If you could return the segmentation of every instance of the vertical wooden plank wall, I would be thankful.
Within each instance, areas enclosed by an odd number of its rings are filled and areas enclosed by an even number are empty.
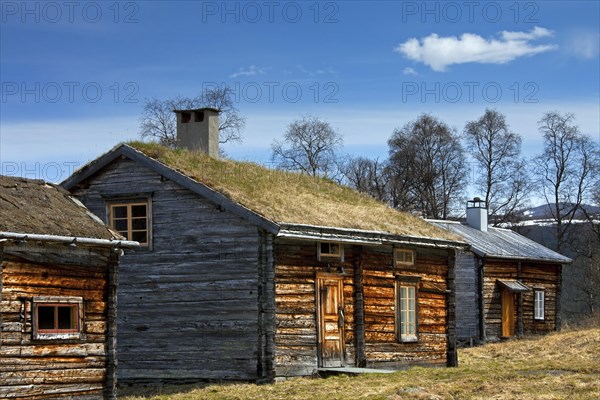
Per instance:
[[[115,199],[147,198],[151,201],[152,248],[129,252],[121,259],[118,295],[118,375],[120,383],[137,383],[167,381],[193,381],[212,379],[255,380],[268,373],[267,354],[259,354],[258,343],[267,343],[267,336],[259,327],[259,314],[263,324],[270,318],[268,308],[259,312],[259,285],[269,283],[269,270],[259,268],[260,248],[266,254],[268,250],[256,226],[210,202],[129,159],[123,158],[108,166],[75,190],[74,194],[95,214],[106,220],[106,202]],[[263,297],[266,303],[273,300]]]
[[[459,343],[468,344],[472,342],[478,342],[480,336],[479,321],[480,317],[479,312],[479,304],[478,265],[475,256],[470,252],[458,252],[456,259],[456,321],[457,339]]]

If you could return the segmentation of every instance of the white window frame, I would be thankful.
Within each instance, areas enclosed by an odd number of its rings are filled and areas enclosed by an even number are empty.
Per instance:
[[[317,244],[317,250],[318,260],[320,261],[322,258],[335,259],[342,261],[344,261],[344,247],[342,243],[336,242],[328,242],[319,241]],[[324,253],[322,250],[323,245],[327,245],[330,251]],[[331,252],[332,245],[337,246],[337,252]]]
[[[534,319],[540,321],[545,320],[545,291],[542,289],[534,289]]]
[[[398,342],[407,343],[418,342],[418,286],[419,282],[418,277],[411,277],[407,280],[400,279],[396,281],[396,334]],[[412,329],[405,329],[412,325]],[[412,314],[412,322],[409,314]],[[406,299],[405,303],[402,299]]]
[[[32,314],[33,340],[77,340],[83,338],[84,326],[83,301],[83,297],[55,296],[38,296],[32,298]],[[67,329],[50,332],[39,328],[38,311],[39,307],[58,307],[62,305],[72,307],[76,307],[76,329]]]

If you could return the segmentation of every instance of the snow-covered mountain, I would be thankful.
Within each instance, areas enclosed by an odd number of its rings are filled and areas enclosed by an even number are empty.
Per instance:
[[[545,219],[552,218],[552,211],[555,206],[555,202],[550,204],[546,204],[535,207],[529,208],[520,212],[523,217],[528,220],[535,219]],[[589,213],[587,214],[594,215],[600,217],[600,207],[585,204],[581,206]],[[582,210],[578,210],[575,217],[576,219],[580,219],[586,218]],[[565,203],[561,205],[566,209],[567,209],[569,205]]]

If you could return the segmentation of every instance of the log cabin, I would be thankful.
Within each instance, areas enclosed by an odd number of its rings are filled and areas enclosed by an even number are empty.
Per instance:
[[[72,174],[62,185],[123,236],[141,242],[141,249],[123,257],[120,267],[118,325],[119,382],[133,384],[211,380],[235,380],[270,382],[279,377],[310,375],[327,368],[366,367],[394,369],[415,365],[456,365],[454,329],[454,275],[456,250],[466,246],[461,239],[412,215],[399,212],[375,200],[325,178],[277,170],[247,162],[236,162],[218,158],[218,109],[176,110],[178,150],[156,144],[137,142],[119,145]]]
[[[471,344],[522,336],[526,334],[540,334],[560,329],[560,303],[563,265],[571,263],[571,259],[553,251],[511,230],[488,226],[487,206],[483,200],[476,198],[467,202],[467,218],[465,223],[449,221],[429,221],[463,238],[470,246],[470,250],[458,252],[456,258],[456,314],[457,340],[459,344]]]
[[[62,188],[42,181],[0,176],[0,398],[37,399],[50,398],[115,399],[116,334],[115,319],[115,299],[119,256],[123,248],[135,247],[136,243],[125,241],[117,233],[112,231]]]

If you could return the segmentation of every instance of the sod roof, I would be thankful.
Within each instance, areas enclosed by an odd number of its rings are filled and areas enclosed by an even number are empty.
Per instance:
[[[450,232],[433,225],[414,215],[396,210],[366,195],[325,178],[267,168],[254,163],[212,158],[202,152],[194,152],[183,149],[171,149],[155,143],[131,142],[127,145],[218,192],[267,219],[276,223],[300,224],[384,232],[397,235],[415,236],[456,241],[463,241]]]
[[[80,203],[72,198],[67,191],[60,187],[40,180],[34,180],[16,177],[0,176],[0,231],[16,233],[79,237],[102,239],[121,238],[117,234],[111,231],[95,216]]]

